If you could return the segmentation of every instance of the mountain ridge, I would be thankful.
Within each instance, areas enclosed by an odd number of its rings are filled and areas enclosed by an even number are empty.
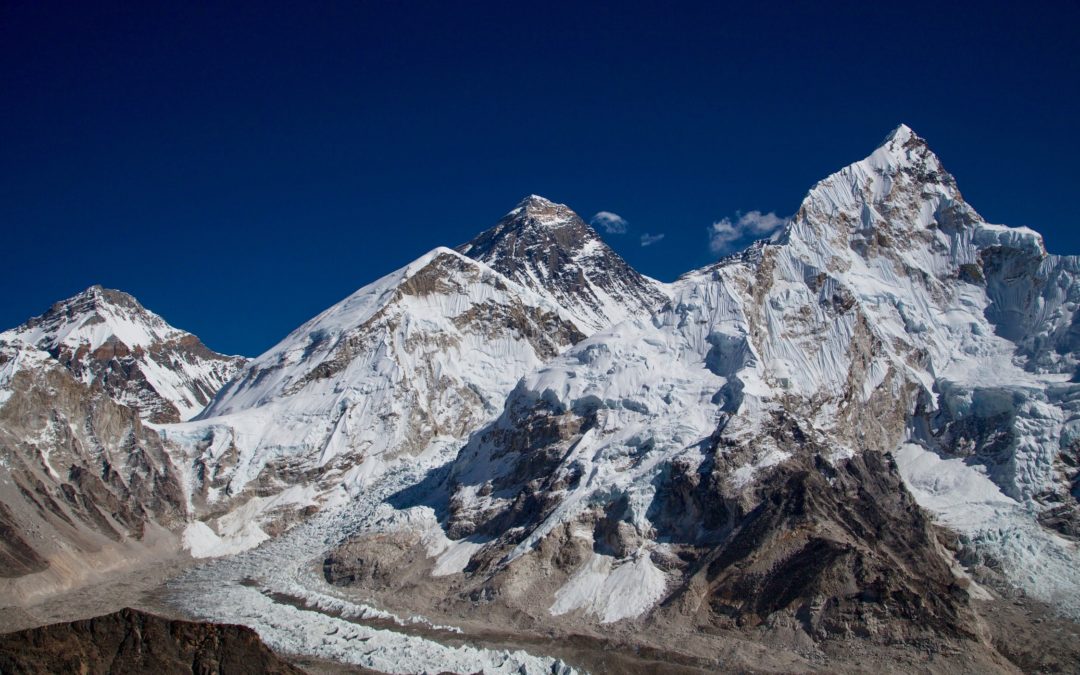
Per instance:
[[[258,552],[297,549],[295,563],[310,567],[306,522],[328,547],[312,598],[377,598],[391,608],[442,619],[481,608],[519,630],[615,631],[635,645],[647,633],[677,645],[680,635],[765,639],[793,654],[819,653],[856,638],[875,654],[911,644],[937,658],[975,658],[988,668],[1007,670],[1002,652],[987,643],[983,604],[1013,592],[1054,604],[1063,615],[1080,617],[1080,383],[1080,256],[1050,256],[1038,232],[988,223],[971,207],[926,141],[901,124],[869,155],[816,182],[780,233],[665,285],[638,274],[568,207],[531,194],[492,227],[457,249],[439,247],[362,288],[305,323],[241,370],[195,419],[156,426],[186,500],[184,545],[195,557],[223,557],[218,568],[240,585],[298,583],[266,565]],[[240,607],[213,607],[218,619],[258,614]]]
[[[1080,299],[1075,257],[1050,257],[1036,232],[986,223],[962,198],[954,180],[922,139],[902,126],[869,156],[816,183],[787,227],[774,239],[683,277],[671,287],[671,301],[655,313],[599,331],[520,381],[501,416],[471,437],[438,484],[445,494],[404,508],[401,536],[433,537],[415,523],[434,521],[460,556],[450,571],[437,556],[438,575],[453,572],[461,594],[494,599],[541,622],[542,608],[519,603],[505,588],[544,587],[551,616],[571,615],[588,624],[630,620],[654,627],[674,588],[689,588],[688,607],[710,607],[697,620],[712,628],[744,615],[733,589],[752,587],[761,569],[730,570],[724,588],[700,581],[695,567],[720,555],[767,505],[791,498],[778,492],[795,466],[829,478],[804,499],[820,504],[838,475],[862,475],[868,462],[915,497],[901,512],[918,505],[957,534],[956,553],[988,588],[1011,584],[1075,617],[1080,611],[1075,535],[1076,485],[1074,318]],[[914,566],[897,572],[843,552],[850,545],[825,521],[803,525],[781,520],[769,537],[796,538],[799,527],[821,528],[822,538],[778,551],[771,564],[788,566],[819,544],[837,555],[817,596],[779,595],[779,603],[752,621],[798,623],[818,640],[845,629],[829,613],[841,605],[866,618],[922,583]],[[988,594],[942,549],[932,528],[912,539],[926,569],[947,570],[934,582],[961,589],[942,611],[971,635],[979,634],[971,606]],[[350,568],[349,557],[369,540],[360,534],[334,558],[333,573],[363,580],[370,558]],[[913,615],[878,626],[881,635],[907,636],[925,622]],[[894,555],[867,538],[856,547],[888,561]],[[558,570],[561,587],[539,580],[536,569]],[[875,526],[910,531],[896,513]],[[834,515],[840,522],[868,515]]]

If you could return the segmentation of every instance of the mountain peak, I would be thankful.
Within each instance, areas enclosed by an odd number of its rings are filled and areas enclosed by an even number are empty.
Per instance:
[[[535,194],[530,194],[519,202],[515,208],[508,212],[504,219],[518,226],[533,224],[548,227],[580,222],[584,226],[585,224],[574,211],[564,204],[557,203]]]
[[[44,314],[30,319],[21,326],[0,333],[0,338],[33,346],[48,353],[86,384],[101,383],[113,400],[136,409],[146,420],[166,422],[188,419],[200,411],[243,362],[242,358],[218,354],[205,347],[197,337],[170,325],[163,318],[144,307],[130,294],[96,284],[75,295],[52,305]]]
[[[888,134],[879,147],[887,145],[891,143],[897,143],[902,145],[912,139],[925,142],[922,138],[917,135],[908,125],[901,123]]]
[[[558,206],[560,205],[540,195],[534,194],[530,194],[521,200],[517,206],[525,208],[532,207],[545,207]]]
[[[600,238],[596,231],[567,206],[536,195],[529,195],[494,226],[458,248],[459,252],[484,263],[505,276],[551,300],[571,313],[584,333],[589,334],[630,317],[647,315],[667,298],[659,283],[642,276],[632,268]]]
[[[135,311],[147,312],[135,297],[125,292],[119,290],[106,288],[100,284],[94,284],[83,291],[65,300],[59,301],[50,309],[49,313],[60,312],[65,312],[70,316],[79,312],[92,311],[105,306],[119,307]]]
[[[963,199],[955,180],[924,140],[909,127],[901,124],[867,157],[851,164],[819,182],[810,190],[783,236],[784,242],[798,240],[821,255],[834,256],[850,249],[868,257],[892,253],[897,255],[937,232],[970,229],[983,220]],[[908,260],[897,264],[925,268],[926,260]],[[839,241],[847,241],[847,246],[834,246]]]
[[[899,222],[901,213],[909,213],[911,224],[927,225],[943,206],[963,204],[954,178],[944,168],[925,140],[903,123],[893,130],[869,156],[844,168],[816,184],[805,199],[799,213],[816,212],[815,219],[822,223],[834,221],[837,213],[844,213],[855,222],[889,211],[893,214],[890,219]],[[964,215],[963,219],[970,220],[977,216],[972,212]]]
[[[902,170],[914,167],[925,167],[934,172],[942,172],[941,163],[926,141],[905,124],[901,124],[890,132],[874,152],[865,161],[878,168],[883,168],[889,166]]]

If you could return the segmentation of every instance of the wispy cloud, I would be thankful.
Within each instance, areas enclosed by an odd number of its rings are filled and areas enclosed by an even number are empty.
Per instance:
[[[758,238],[771,234],[783,226],[788,222],[788,218],[780,217],[773,212],[764,213],[755,210],[745,213],[737,212],[734,220],[726,217],[714,223],[710,229],[710,248],[715,253],[726,253],[734,243],[745,238],[751,237]]]
[[[666,235],[663,233],[655,234],[643,233],[640,238],[640,243],[642,247],[646,247],[656,243],[663,239]]]
[[[615,213],[607,211],[600,211],[593,215],[590,220],[590,224],[595,227],[601,227],[607,234],[626,234],[628,227],[628,222],[622,217]]]

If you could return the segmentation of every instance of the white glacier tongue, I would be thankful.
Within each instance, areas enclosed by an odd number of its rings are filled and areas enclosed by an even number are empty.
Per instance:
[[[131,295],[93,285],[84,292],[54,305],[49,311],[19,327],[0,333],[0,339],[10,341],[20,340],[50,353],[84,382],[101,384],[114,400],[138,410],[143,418],[155,422],[169,422],[189,419],[199,413],[244,362],[244,358],[219,355],[206,348],[195,336],[171,326],[159,316],[145,309]]]
[[[521,649],[493,648],[463,644],[450,630],[415,617],[407,619],[344,598],[320,576],[311,574],[311,558],[334,545],[355,528],[377,529],[391,507],[384,501],[395,491],[422,480],[426,470],[446,461],[447,452],[417,459],[400,458],[390,466],[378,484],[360,494],[349,504],[327,509],[258,548],[207,563],[171,580],[168,588],[173,601],[189,613],[203,620],[244,624],[254,629],[274,650],[295,655],[309,655],[389,673],[419,672],[549,673],[559,675],[573,675],[578,671],[558,659],[534,654]],[[428,637],[405,629],[411,626],[431,629]]]

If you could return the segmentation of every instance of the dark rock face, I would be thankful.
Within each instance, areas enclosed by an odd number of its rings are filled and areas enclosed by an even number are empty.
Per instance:
[[[497,538],[508,530],[536,524],[558,504],[557,492],[575,482],[580,476],[561,477],[556,471],[567,450],[593,423],[592,415],[581,416],[527,395],[519,389],[509,399],[502,417],[474,436],[455,462],[448,480],[449,512],[446,526],[448,537],[459,538],[480,534]],[[467,496],[471,488],[478,488],[481,495],[503,498],[490,508],[478,508]],[[482,467],[504,465],[509,468],[505,472],[488,474]]]
[[[821,638],[831,635],[909,639],[925,632],[948,638],[976,638],[975,618],[968,605],[968,594],[953,575],[929,519],[909,495],[890,456],[866,452],[834,466],[820,457],[785,464],[759,484],[760,503],[738,520],[736,528],[718,546],[690,549],[686,581],[665,600],[663,612],[692,612],[698,625],[753,627],[785,615],[796,619],[808,634]]]
[[[651,530],[637,532],[624,496],[615,495],[578,517],[575,527],[592,529],[592,552],[622,558],[632,555],[645,539],[667,542],[671,549],[653,553],[653,564],[667,572],[673,580],[659,606],[644,619],[662,625],[687,625],[707,630],[746,630],[783,625],[798,629],[815,640],[870,638],[887,644],[925,639],[978,640],[978,625],[963,578],[955,576],[943,533],[914,501],[890,455],[867,449],[850,459],[825,459],[831,454],[790,417],[779,415],[770,427],[774,441],[793,455],[744,488],[730,482],[733,467],[744,465],[746,449],[718,433],[699,447],[704,461],[676,460],[658,474],[655,497],[647,509]],[[465,594],[498,587],[519,563],[505,564],[506,556],[554,512],[562,492],[583,478],[571,471],[558,470],[569,449],[595,424],[595,412],[583,407],[575,411],[519,388],[510,398],[504,417],[473,437],[447,475],[446,534],[452,538],[483,536],[493,541],[466,569]],[[544,537],[534,551],[544,565],[571,575],[582,561],[581,541],[559,528]],[[368,548],[366,557],[330,556],[325,576],[334,583],[364,584],[387,555]],[[407,542],[398,542],[395,563],[411,554]],[[478,467],[500,467],[498,472],[474,470]]]
[[[568,207],[533,195],[524,200],[493,227],[457,249],[462,253],[485,263],[505,276],[540,294],[550,298],[573,313],[588,334],[630,317],[647,317],[666,300],[654,282],[641,275],[605,244],[596,232]]]
[[[78,673],[82,675],[119,675],[128,673],[189,674],[271,673],[285,675],[299,674],[303,672],[277,657],[251,629],[240,626],[170,620],[128,608],[103,616],[0,635],[0,672],[18,674],[43,674]]]

